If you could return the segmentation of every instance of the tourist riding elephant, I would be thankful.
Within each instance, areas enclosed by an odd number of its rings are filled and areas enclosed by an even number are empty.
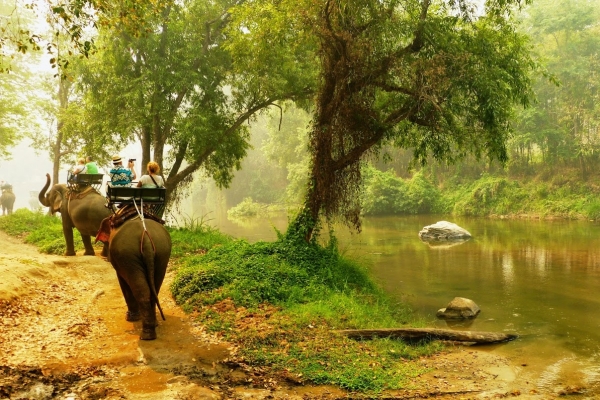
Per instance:
[[[142,320],[142,332],[139,339],[146,340],[156,339],[155,327],[157,326],[156,311],[157,306],[163,318],[162,310],[158,301],[158,294],[164,279],[171,252],[171,239],[168,232],[161,223],[150,219],[142,219],[138,217],[126,221],[118,227],[111,229],[109,240],[109,259],[117,274],[118,279],[128,310],[126,314],[127,321],[135,321]]]
[[[0,198],[0,202],[2,209],[2,215],[11,215],[13,211],[13,207],[15,200],[15,194],[11,191],[13,190],[3,190],[1,195]]]
[[[72,256],[76,255],[74,245],[73,228],[77,228],[80,233],[85,249],[84,255],[96,255],[91,240],[91,238],[96,236],[102,220],[113,213],[106,206],[106,198],[94,190],[79,193],[71,192],[69,188],[64,184],[56,184],[46,193],[50,185],[51,179],[49,174],[46,174],[47,180],[45,185],[39,193],[38,198],[41,204],[46,207],[49,207],[52,214],[60,211],[62,222],[63,232],[66,243],[66,256]],[[102,251],[102,256],[108,256],[108,248],[106,242]]]

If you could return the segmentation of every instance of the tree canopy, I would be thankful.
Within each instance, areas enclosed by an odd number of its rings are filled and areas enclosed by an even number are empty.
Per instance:
[[[339,217],[350,226],[360,229],[361,162],[385,143],[413,149],[415,160],[422,163],[430,156],[451,162],[467,154],[506,161],[512,107],[516,104],[527,106],[531,95],[530,71],[535,68],[525,37],[517,32],[512,15],[519,2],[485,2],[485,11],[468,2],[375,0],[279,1],[264,0],[244,3],[244,18],[239,24],[248,28],[247,41],[269,44],[261,48],[265,53],[312,43],[319,65],[318,95],[311,133],[312,166],[308,195],[297,225],[306,228],[306,239],[310,238],[320,216],[332,219]],[[261,59],[269,57],[261,53]]]
[[[600,63],[598,52],[600,45],[600,12],[594,2],[565,0],[557,1],[540,0],[526,10],[523,16],[521,26],[523,31],[531,36],[535,50],[543,60],[549,73],[553,75],[553,80],[535,79],[535,91],[538,100],[533,107],[518,115],[516,135],[512,143],[515,163],[526,164],[543,161],[550,165],[578,165],[584,175],[600,162],[600,108],[598,98]]]
[[[235,3],[226,0],[208,3],[200,0],[160,3],[161,13],[156,13],[156,7],[148,8],[136,30],[120,25],[100,29],[100,36],[96,39],[97,54],[92,56],[82,72],[80,86],[90,130],[107,142],[123,142],[136,139],[142,144],[143,166],[152,159],[160,164],[165,172],[168,196],[171,200],[183,184],[189,183],[196,171],[202,171],[222,186],[227,186],[250,144],[246,123],[258,113],[282,100],[298,98],[310,92],[305,85],[287,80],[274,73],[269,77],[249,74],[247,69],[236,60],[237,56],[228,45],[227,29],[230,21],[230,10]],[[286,71],[282,66],[271,66]],[[137,7],[138,14],[143,12]]]
[[[314,111],[310,134],[311,169],[304,209],[298,221],[309,239],[321,216],[329,220],[337,218],[360,230],[361,164],[383,146],[391,145],[412,150],[415,162],[425,163],[430,157],[451,163],[469,154],[505,161],[514,105],[527,106],[532,92],[530,74],[536,67],[524,35],[518,33],[513,13],[522,5],[519,0],[477,2],[430,0],[269,0],[205,2],[201,0],[125,2],[95,0],[52,6],[52,14],[70,28],[69,33],[85,56],[93,46],[85,38],[85,20],[99,29],[94,55],[81,71],[78,85],[86,128],[104,144],[137,139],[142,143],[143,164],[154,158],[166,172],[168,193],[173,194],[198,171],[203,171],[225,187],[250,145],[245,124],[261,112],[289,100]]]

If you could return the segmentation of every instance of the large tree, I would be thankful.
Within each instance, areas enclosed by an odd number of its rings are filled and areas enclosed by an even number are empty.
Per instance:
[[[294,70],[286,70],[273,75],[273,81],[266,76],[259,77],[248,75],[244,65],[237,64],[226,44],[228,38],[225,31],[230,19],[229,11],[237,2],[224,0],[213,2],[190,0],[159,3],[160,13],[155,7],[147,8],[145,14],[142,7],[135,8],[141,20],[135,26],[122,24],[101,29],[97,42],[98,54],[90,58],[81,83],[91,130],[108,141],[136,139],[142,144],[142,166],[151,160],[158,162],[165,172],[168,199],[172,200],[182,184],[189,183],[195,172],[201,171],[214,178],[219,185],[227,185],[249,146],[246,123],[258,113],[286,99],[294,99],[310,93],[310,87],[303,83],[286,78],[286,74],[293,74]]]
[[[288,22],[280,26],[303,26],[294,36],[286,28],[279,31],[271,29],[269,43],[285,42],[289,46],[298,46],[298,42],[318,40],[315,51],[319,58],[320,80],[311,134],[312,169],[304,209],[293,227],[300,227],[306,239],[311,238],[321,216],[331,220],[338,217],[350,226],[360,229],[361,163],[384,144],[389,143],[414,150],[414,159],[424,163],[430,155],[439,160],[453,161],[467,154],[505,161],[507,157],[506,143],[510,130],[509,122],[514,103],[527,106],[531,92],[528,72],[536,66],[529,55],[526,38],[517,33],[511,17],[519,1],[487,1],[483,10],[466,1],[410,0],[333,0],[319,1],[265,0],[246,3],[245,25],[251,26],[248,36],[272,26],[270,19],[284,11]]]

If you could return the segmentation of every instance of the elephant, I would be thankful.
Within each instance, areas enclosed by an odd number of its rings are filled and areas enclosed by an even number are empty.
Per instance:
[[[10,189],[6,189],[2,191],[2,195],[0,197],[0,202],[2,209],[2,215],[11,215],[13,211],[13,207],[16,197],[14,193]]]
[[[158,294],[164,279],[171,252],[171,239],[170,235],[161,222],[146,218],[137,218],[124,221],[120,226],[111,228],[108,241],[109,247],[109,260],[116,272],[121,290],[127,306],[126,321],[137,321],[142,320],[141,340],[156,340],[156,328],[157,324],[156,311],[157,306],[164,320],[164,316],[158,300]]]
[[[76,255],[74,245],[73,228],[77,229],[81,236],[85,249],[84,255],[96,255],[91,240],[96,235],[100,227],[102,220],[111,215],[113,212],[106,207],[107,202],[106,198],[96,191],[91,189],[87,192],[76,193],[72,192],[65,184],[55,184],[47,193],[51,180],[50,175],[46,173],[47,181],[45,185],[39,193],[38,198],[41,204],[45,207],[49,207],[51,215],[59,211],[61,215],[63,232],[66,243],[66,249],[65,256],[72,256]],[[102,252],[102,256],[106,257],[108,254],[108,246],[105,242]]]

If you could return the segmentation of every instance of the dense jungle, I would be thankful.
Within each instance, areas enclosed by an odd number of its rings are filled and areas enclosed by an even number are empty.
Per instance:
[[[599,374],[568,357],[561,359],[556,379],[549,379],[545,361],[498,352],[509,343],[485,347],[455,341],[378,339],[359,341],[338,334],[343,329],[427,328],[433,323],[416,313],[405,299],[391,295],[374,276],[373,265],[353,253],[343,234],[360,234],[367,219],[430,216],[506,220],[595,222],[600,218],[599,97],[600,4],[599,0],[479,1],[396,0],[254,1],[88,0],[71,2],[0,0],[0,180],[11,184],[2,190],[16,195],[14,211],[0,218],[0,272],[0,399],[60,399],[425,398],[551,398],[570,395],[594,399],[600,392]],[[55,208],[56,185],[65,184],[70,168],[87,155],[96,161],[104,177],[99,192],[104,197],[112,159],[134,159],[138,178],[151,160],[157,163],[165,182],[158,228],[171,241],[162,290],[149,302],[163,304],[155,324],[157,337],[143,337],[150,324],[134,319],[118,266],[127,240],[106,244],[115,251],[109,258],[98,242],[91,251],[81,224],[64,225],[71,207]],[[284,215],[285,228],[273,228],[273,240],[250,241],[221,232],[216,213],[238,224]],[[593,282],[596,256],[590,253],[585,271]]]

